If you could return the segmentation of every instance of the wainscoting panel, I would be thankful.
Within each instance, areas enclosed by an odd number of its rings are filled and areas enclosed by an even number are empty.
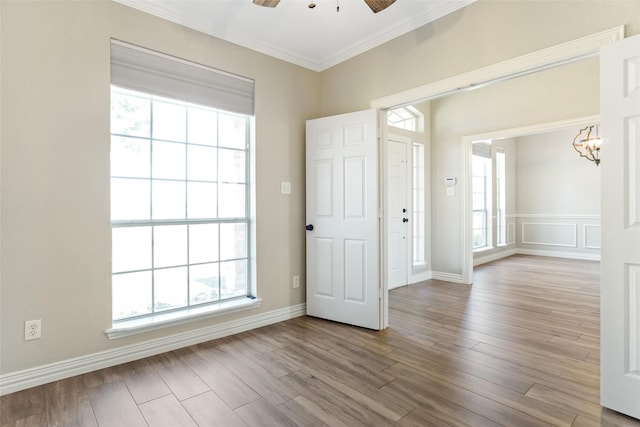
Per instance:
[[[585,214],[563,214],[521,213],[512,215],[516,223],[516,243],[517,253],[533,255],[552,256],[567,258],[595,260],[600,260],[601,234],[600,216]]]
[[[599,224],[583,224],[583,242],[584,248],[589,249],[601,249],[601,228]]]
[[[577,224],[543,223],[526,223],[522,222],[522,243],[532,245],[556,246],[577,248]]]

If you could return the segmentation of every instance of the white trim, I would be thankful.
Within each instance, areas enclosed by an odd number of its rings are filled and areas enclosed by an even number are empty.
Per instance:
[[[524,55],[482,68],[441,80],[371,101],[371,108],[383,109],[424,100],[434,99],[458,92],[479,88],[496,82],[521,76],[563,65],[593,56],[597,56],[601,47],[624,38],[624,25],[607,30]]]
[[[577,224],[561,223],[543,223],[539,222],[535,223],[532,222],[528,223],[523,222],[521,225],[521,244],[538,245],[547,246],[568,247],[577,248]],[[573,241],[567,244],[557,243],[553,243],[538,241],[529,241],[525,240],[525,225],[547,226],[556,227],[561,226],[568,227],[572,228],[573,232]]]
[[[583,247],[586,249],[595,249],[600,250],[602,246],[591,246],[587,245],[588,237],[588,228],[590,227],[602,229],[600,224],[583,224]]]
[[[517,254],[537,256],[541,256],[561,258],[584,260],[595,261],[600,261],[600,254],[592,254],[572,252],[556,251],[551,250],[529,249],[517,248]]]
[[[351,44],[324,57],[318,58],[278,46],[235,32],[227,27],[213,27],[204,15],[197,18],[181,14],[176,8],[170,6],[170,2],[162,2],[143,0],[114,0],[122,4],[201,32],[226,41],[314,71],[320,72],[400,36],[425,25],[474,2],[476,0],[463,0],[442,2],[436,7],[430,8],[423,13],[410,16],[399,22],[394,26],[378,33],[374,33],[367,39],[359,43]]]
[[[573,62],[592,56],[599,56],[600,47],[624,38],[624,24],[614,28],[514,58],[489,66],[380,98],[370,101],[371,108],[382,110],[402,105],[439,98],[446,95],[487,85],[495,82],[528,74]],[[494,131],[479,137],[472,136],[463,138],[463,172],[461,178],[462,201],[461,205],[463,222],[462,227],[462,251],[461,255],[462,273],[462,282],[470,284],[473,276],[473,262],[471,221],[470,171],[471,141],[479,139],[488,139],[486,135],[492,137],[510,132],[521,132],[525,130],[542,132],[554,126],[571,126],[577,123],[592,122],[595,116],[599,121],[598,115],[585,118],[555,122],[500,131]],[[439,273],[434,272],[434,277]]]
[[[511,245],[516,243],[515,223],[511,222],[508,222],[510,223],[507,223],[507,245]]]
[[[145,341],[57,362],[24,370],[0,375],[0,396],[77,375],[155,355],[196,344],[220,338],[302,316],[306,315],[306,303],[292,306],[213,325],[160,338]]]
[[[138,334],[204,319],[260,307],[262,299],[254,299],[246,298],[237,300],[223,301],[213,304],[197,307],[190,307],[178,311],[158,314],[135,319],[114,322],[111,329],[104,330],[110,340]]]
[[[504,258],[517,254],[518,249],[514,249],[504,250],[497,252],[481,257],[474,259],[474,267],[483,264],[498,260]]]
[[[409,276],[409,284],[413,284],[428,280],[432,278],[432,272],[427,270],[417,273],[411,273]]]
[[[443,2],[434,9],[429,10],[400,22],[395,26],[382,33],[377,34],[361,43],[348,46],[346,48],[322,58],[314,70],[319,71],[325,70],[372,49],[409,32],[421,27],[468,5],[477,0],[460,0]]]
[[[534,218],[555,219],[579,219],[600,220],[600,215],[595,215],[573,214],[515,214],[514,217],[519,218],[526,218],[530,219]]]
[[[431,279],[436,280],[445,281],[449,282],[465,284],[465,282],[463,276],[460,274],[455,274],[451,273],[443,272],[432,271],[432,275]],[[471,283],[466,283],[466,284],[470,284]]]

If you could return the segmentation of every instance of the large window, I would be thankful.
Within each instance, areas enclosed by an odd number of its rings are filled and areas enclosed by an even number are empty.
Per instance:
[[[472,228],[473,238],[473,249],[481,249],[491,247],[492,243],[492,231],[491,227],[492,207],[492,173],[491,146],[490,142],[482,141],[473,143],[472,168],[472,172],[473,224]]]
[[[249,152],[250,116],[233,101],[220,103],[230,109],[216,108],[217,102],[201,103],[202,93],[207,91],[206,82],[202,91],[189,87],[194,81],[199,84],[211,72],[214,80],[220,76],[197,65],[187,68],[203,75],[195,79],[192,72],[185,77],[180,68],[192,65],[136,49],[112,44],[111,131],[111,191],[113,320],[118,321],[147,316],[246,297],[251,294],[249,251],[250,242]],[[140,80],[139,72],[142,67],[148,78]],[[208,94],[214,98],[222,84]]]

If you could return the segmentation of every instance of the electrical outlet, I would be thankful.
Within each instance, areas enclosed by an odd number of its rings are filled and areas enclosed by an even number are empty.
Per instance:
[[[36,319],[32,320],[25,321],[25,340],[33,340],[41,338],[41,319]]]
[[[293,276],[293,288],[299,288],[300,284],[300,280],[299,276]]]

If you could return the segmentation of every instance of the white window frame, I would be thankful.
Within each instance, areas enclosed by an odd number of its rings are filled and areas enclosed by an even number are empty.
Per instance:
[[[481,228],[474,228],[472,225],[472,236],[476,230],[483,230],[485,238],[483,244],[472,246],[475,252],[491,249],[493,246],[493,237],[492,216],[493,208],[492,204],[493,192],[493,181],[492,176],[493,162],[491,154],[492,149],[491,145],[491,141],[474,141],[474,144],[479,144],[473,147],[479,153],[472,153],[472,165],[475,163],[482,163],[483,171],[479,172],[476,168],[472,166],[472,197],[481,195],[483,200],[483,209],[474,209],[472,204],[472,210],[473,214],[483,213],[484,220]],[[482,180],[483,187],[483,191],[474,191],[475,181]]]
[[[406,130],[414,132],[424,132],[424,115],[416,108],[412,106],[403,106],[387,110],[387,125],[392,127]]]
[[[214,301],[196,305],[190,305],[170,310],[152,313],[136,317],[114,320],[111,328],[105,331],[110,339],[117,338],[208,317],[260,306],[261,300],[255,297],[257,292],[255,274],[255,186],[253,182],[255,152],[253,148],[255,120],[253,116],[253,81],[183,60],[116,41],[112,41],[112,81],[126,82],[132,72],[131,85],[126,89],[148,93],[137,85],[146,85],[147,81],[139,76],[139,65],[147,66],[145,61],[149,60],[149,67],[152,73],[154,65],[159,68],[160,80],[154,82],[160,90],[156,92],[152,89],[149,93],[156,96],[173,98],[179,101],[199,101],[203,95],[207,94],[206,103],[215,98],[219,104],[206,106],[218,109],[223,113],[242,114],[247,123],[245,140],[247,144],[244,150],[246,176],[245,181],[245,215],[241,218],[215,218],[191,220],[112,221],[113,228],[145,225],[150,226],[159,226],[171,224],[233,223],[238,221],[246,224],[246,265],[247,271],[246,295],[230,299]],[[185,99],[161,92],[164,87],[170,87],[169,92],[184,89]],[[167,85],[167,70],[173,72],[174,65],[176,74]],[[201,91],[194,83],[208,85]],[[187,75],[182,79],[181,72],[187,70]],[[154,83],[152,75],[149,80]],[[230,109],[216,108],[222,106]]]

